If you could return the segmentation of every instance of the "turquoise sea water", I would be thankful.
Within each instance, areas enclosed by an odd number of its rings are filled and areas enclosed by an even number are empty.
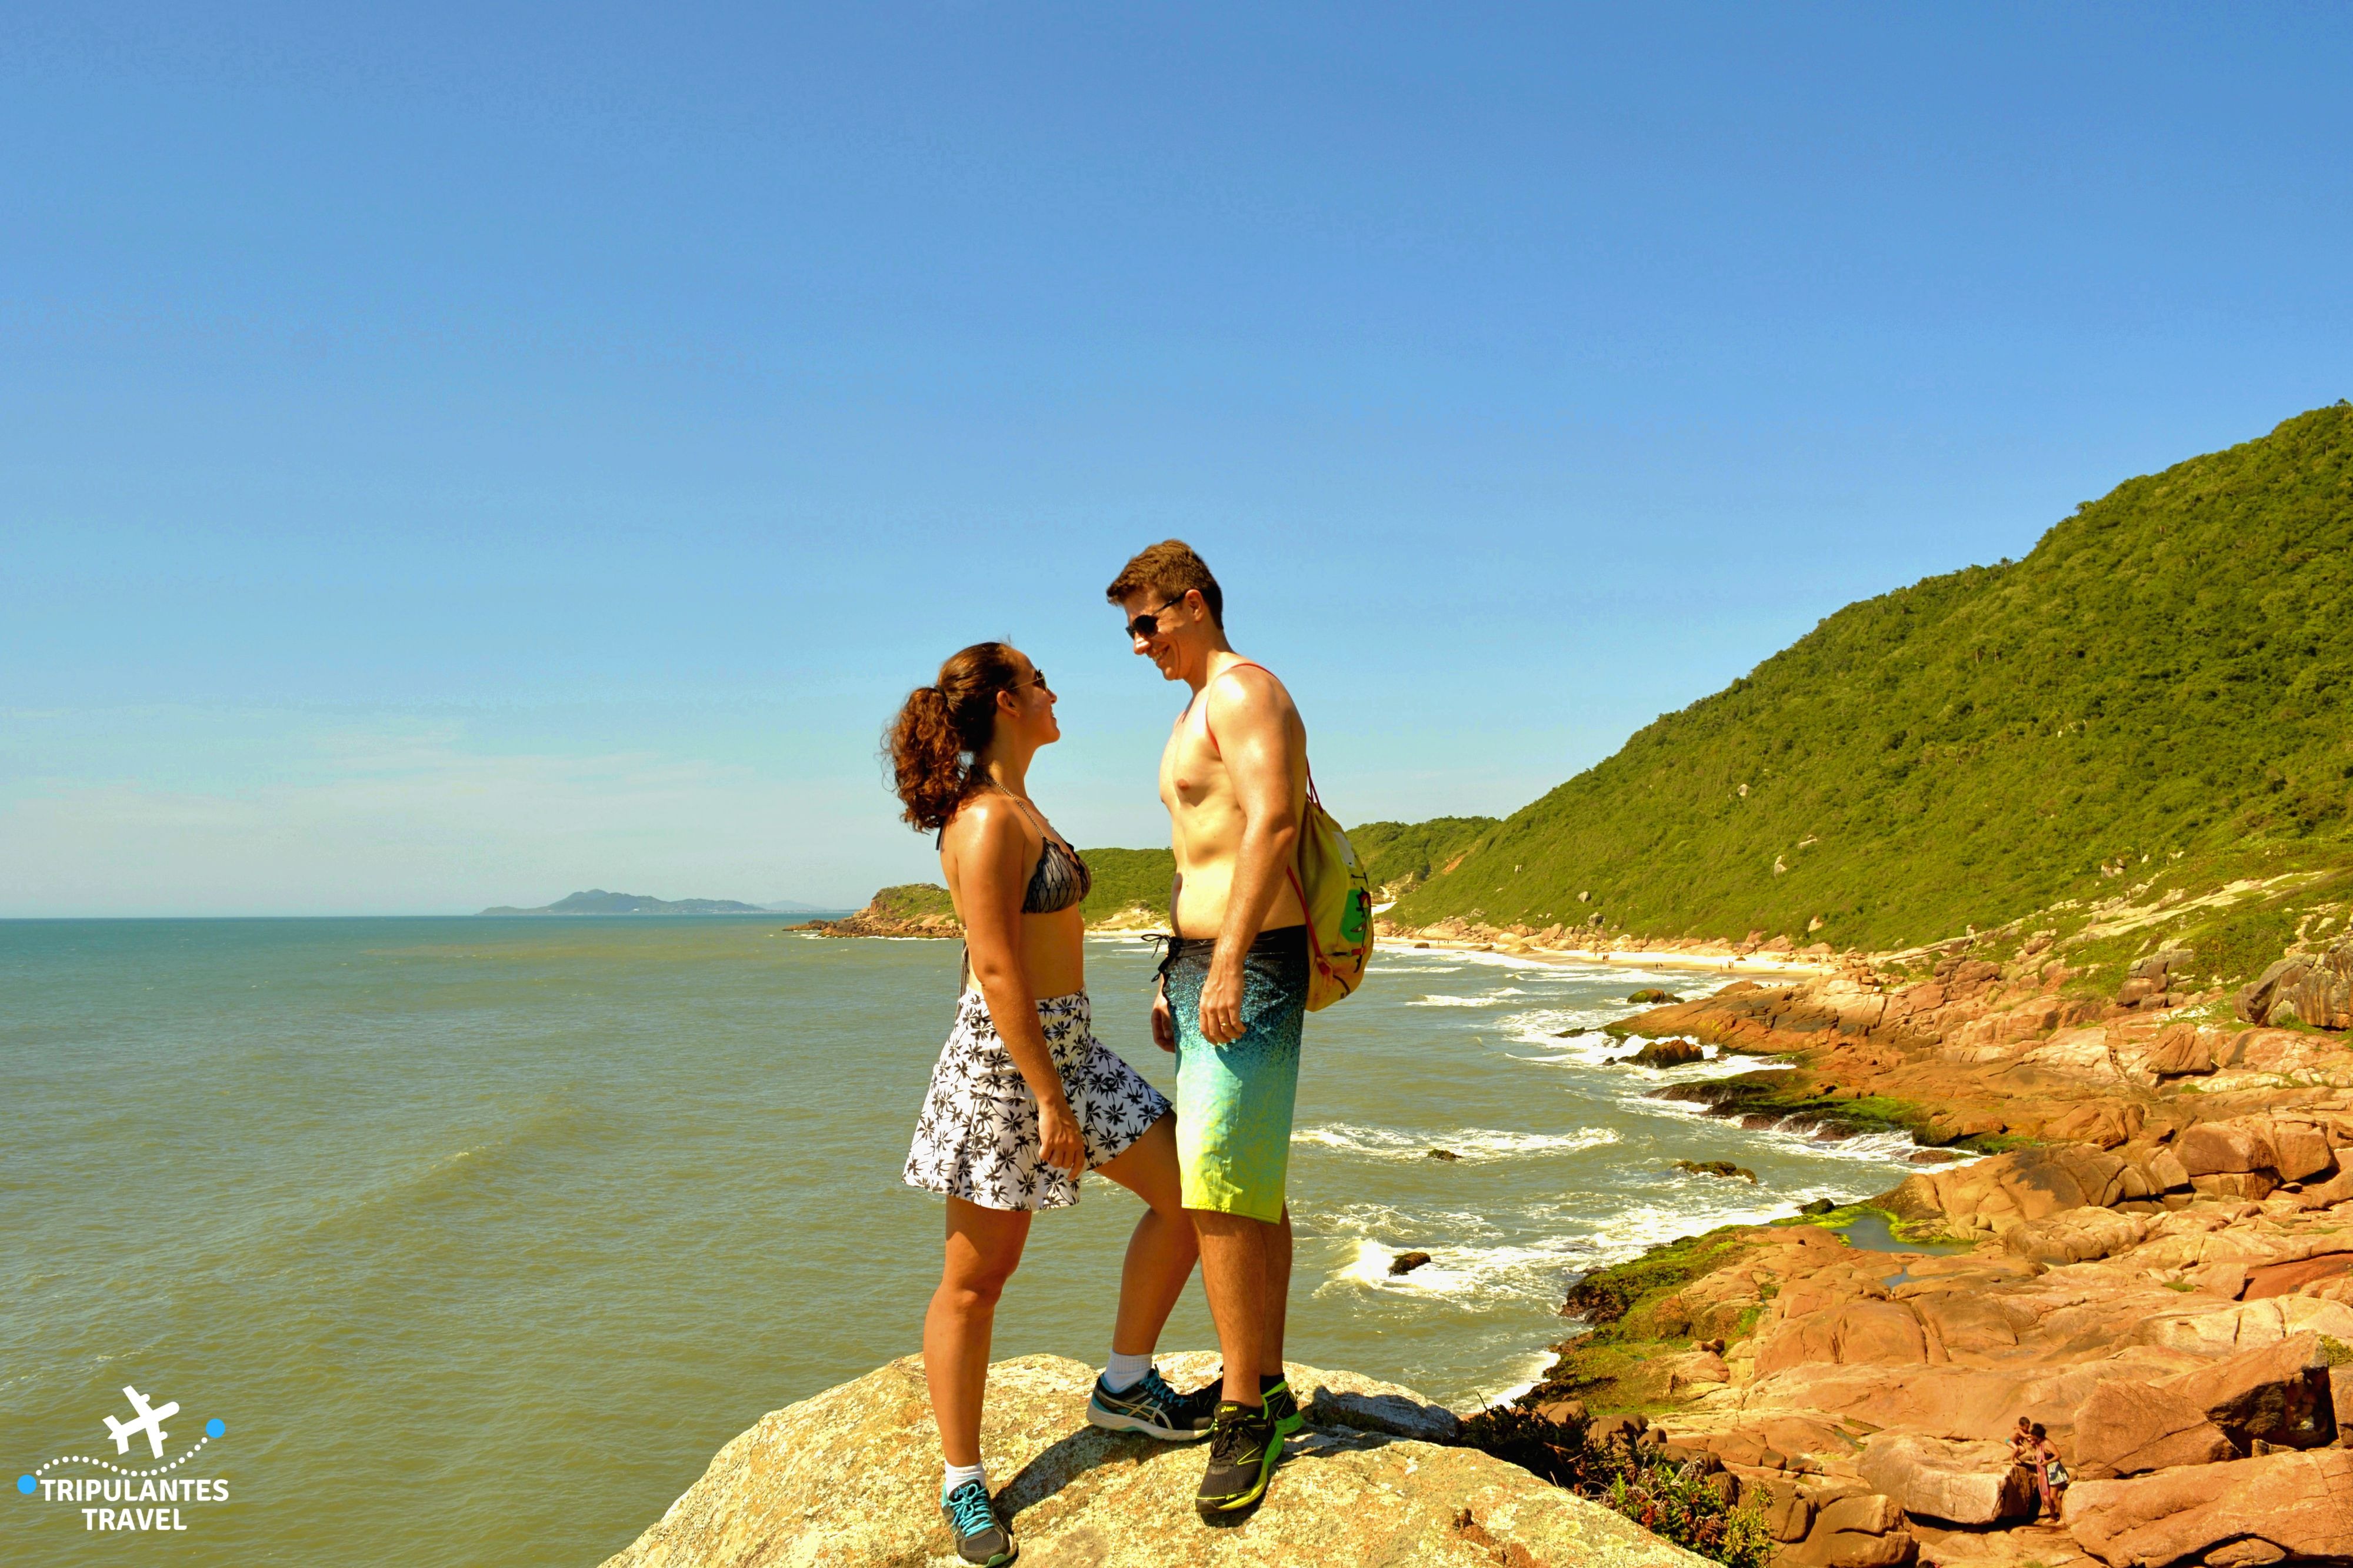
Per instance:
[[[956,984],[953,943],[811,939],[767,919],[0,921],[0,1472],[15,1478],[69,1454],[142,1470],[181,1460],[213,1418],[226,1429],[174,1474],[227,1479],[229,1500],[183,1505],[176,1534],[92,1533],[74,1503],[0,1493],[0,1563],[593,1564],[649,1524],[726,1440],[764,1413],[913,1350],[938,1261],[940,1206],[897,1177]],[[1713,1062],[1663,1075],[1602,1064],[1601,1038],[1553,1036],[1622,1015],[1632,988],[1706,984],[1695,976],[1411,951],[1382,954],[1362,994],[1309,1020],[1291,1186],[1299,1242],[1292,1357],[1394,1379],[1468,1405],[1533,1376],[1577,1272],[1705,1226],[1884,1189],[1905,1170],[1894,1147],[1746,1131],[1641,1096],[1665,1079],[1738,1069]],[[1078,1210],[1043,1215],[999,1316],[997,1352],[1102,1357],[1132,1198],[1094,1181]],[[1151,960],[1134,941],[1090,941],[1098,1035],[1166,1088],[1169,1070],[1143,1031]],[[141,1437],[119,1457],[102,1418],[131,1419],[123,1385],[181,1405],[160,1463]],[[1214,1343],[1196,1283],[1163,1342],[1172,1350]],[[1674,1173],[1677,1156],[1751,1165],[1762,1186]],[[1410,1247],[1436,1261],[1392,1280],[1388,1259]],[[76,1461],[44,1476],[103,1476]]]

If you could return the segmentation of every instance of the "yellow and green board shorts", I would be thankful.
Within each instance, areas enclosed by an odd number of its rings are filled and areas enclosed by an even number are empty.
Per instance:
[[[1216,944],[1214,939],[1174,940],[1160,969],[1177,1037],[1176,1136],[1184,1205],[1276,1223],[1282,1214],[1309,972],[1305,928],[1292,926],[1261,932],[1244,958],[1243,1035],[1221,1046],[1209,1043],[1199,1033],[1199,1001]]]

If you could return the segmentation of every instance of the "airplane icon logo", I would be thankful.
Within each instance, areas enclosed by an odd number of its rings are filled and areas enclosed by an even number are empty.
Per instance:
[[[132,1436],[144,1433],[151,1446],[151,1457],[161,1459],[167,1433],[163,1429],[162,1422],[178,1413],[180,1406],[176,1402],[166,1403],[162,1407],[151,1409],[146,1398],[134,1387],[126,1385],[123,1391],[137,1416],[129,1422],[121,1422],[111,1416],[104,1417],[104,1422],[116,1445],[118,1454],[127,1454]]]

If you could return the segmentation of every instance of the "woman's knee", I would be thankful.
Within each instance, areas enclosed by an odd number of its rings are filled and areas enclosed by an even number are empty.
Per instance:
[[[994,1306],[1019,1264],[1019,1247],[984,1251],[952,1247],[943,1269],[942,1290],[981,1306]]]

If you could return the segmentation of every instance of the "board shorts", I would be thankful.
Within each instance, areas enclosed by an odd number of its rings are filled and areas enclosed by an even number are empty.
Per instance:
[[[902,1175],[908,1184],[999,1210],[1037,1210],[1071,1206],[1080,1199],[1076,1175],[1041,1163],[1039,1102],[998,1034],[981,994],[968,989],[961,994],[954,1025],[935,1065]],[[1090,998],[1082,991],[1036,1003],[1039,1021],[1081,1132],[1087,1168],[1098,1167],[1124,1152],[1171,1109],[1167,1099],[1092,1035]]]
[[[1273,1224],[1282,1217],[1310,969],[1303,925],[1261,931],[1244,958],[1243,1035],[1223,1045],[1210,1044],[1199,1032],[1199,1001],[1216,944],[1214,938],[1172,941],[1160,970],[1177,1038],[1176,1138],[1184,1207],[1229,1213]]]

